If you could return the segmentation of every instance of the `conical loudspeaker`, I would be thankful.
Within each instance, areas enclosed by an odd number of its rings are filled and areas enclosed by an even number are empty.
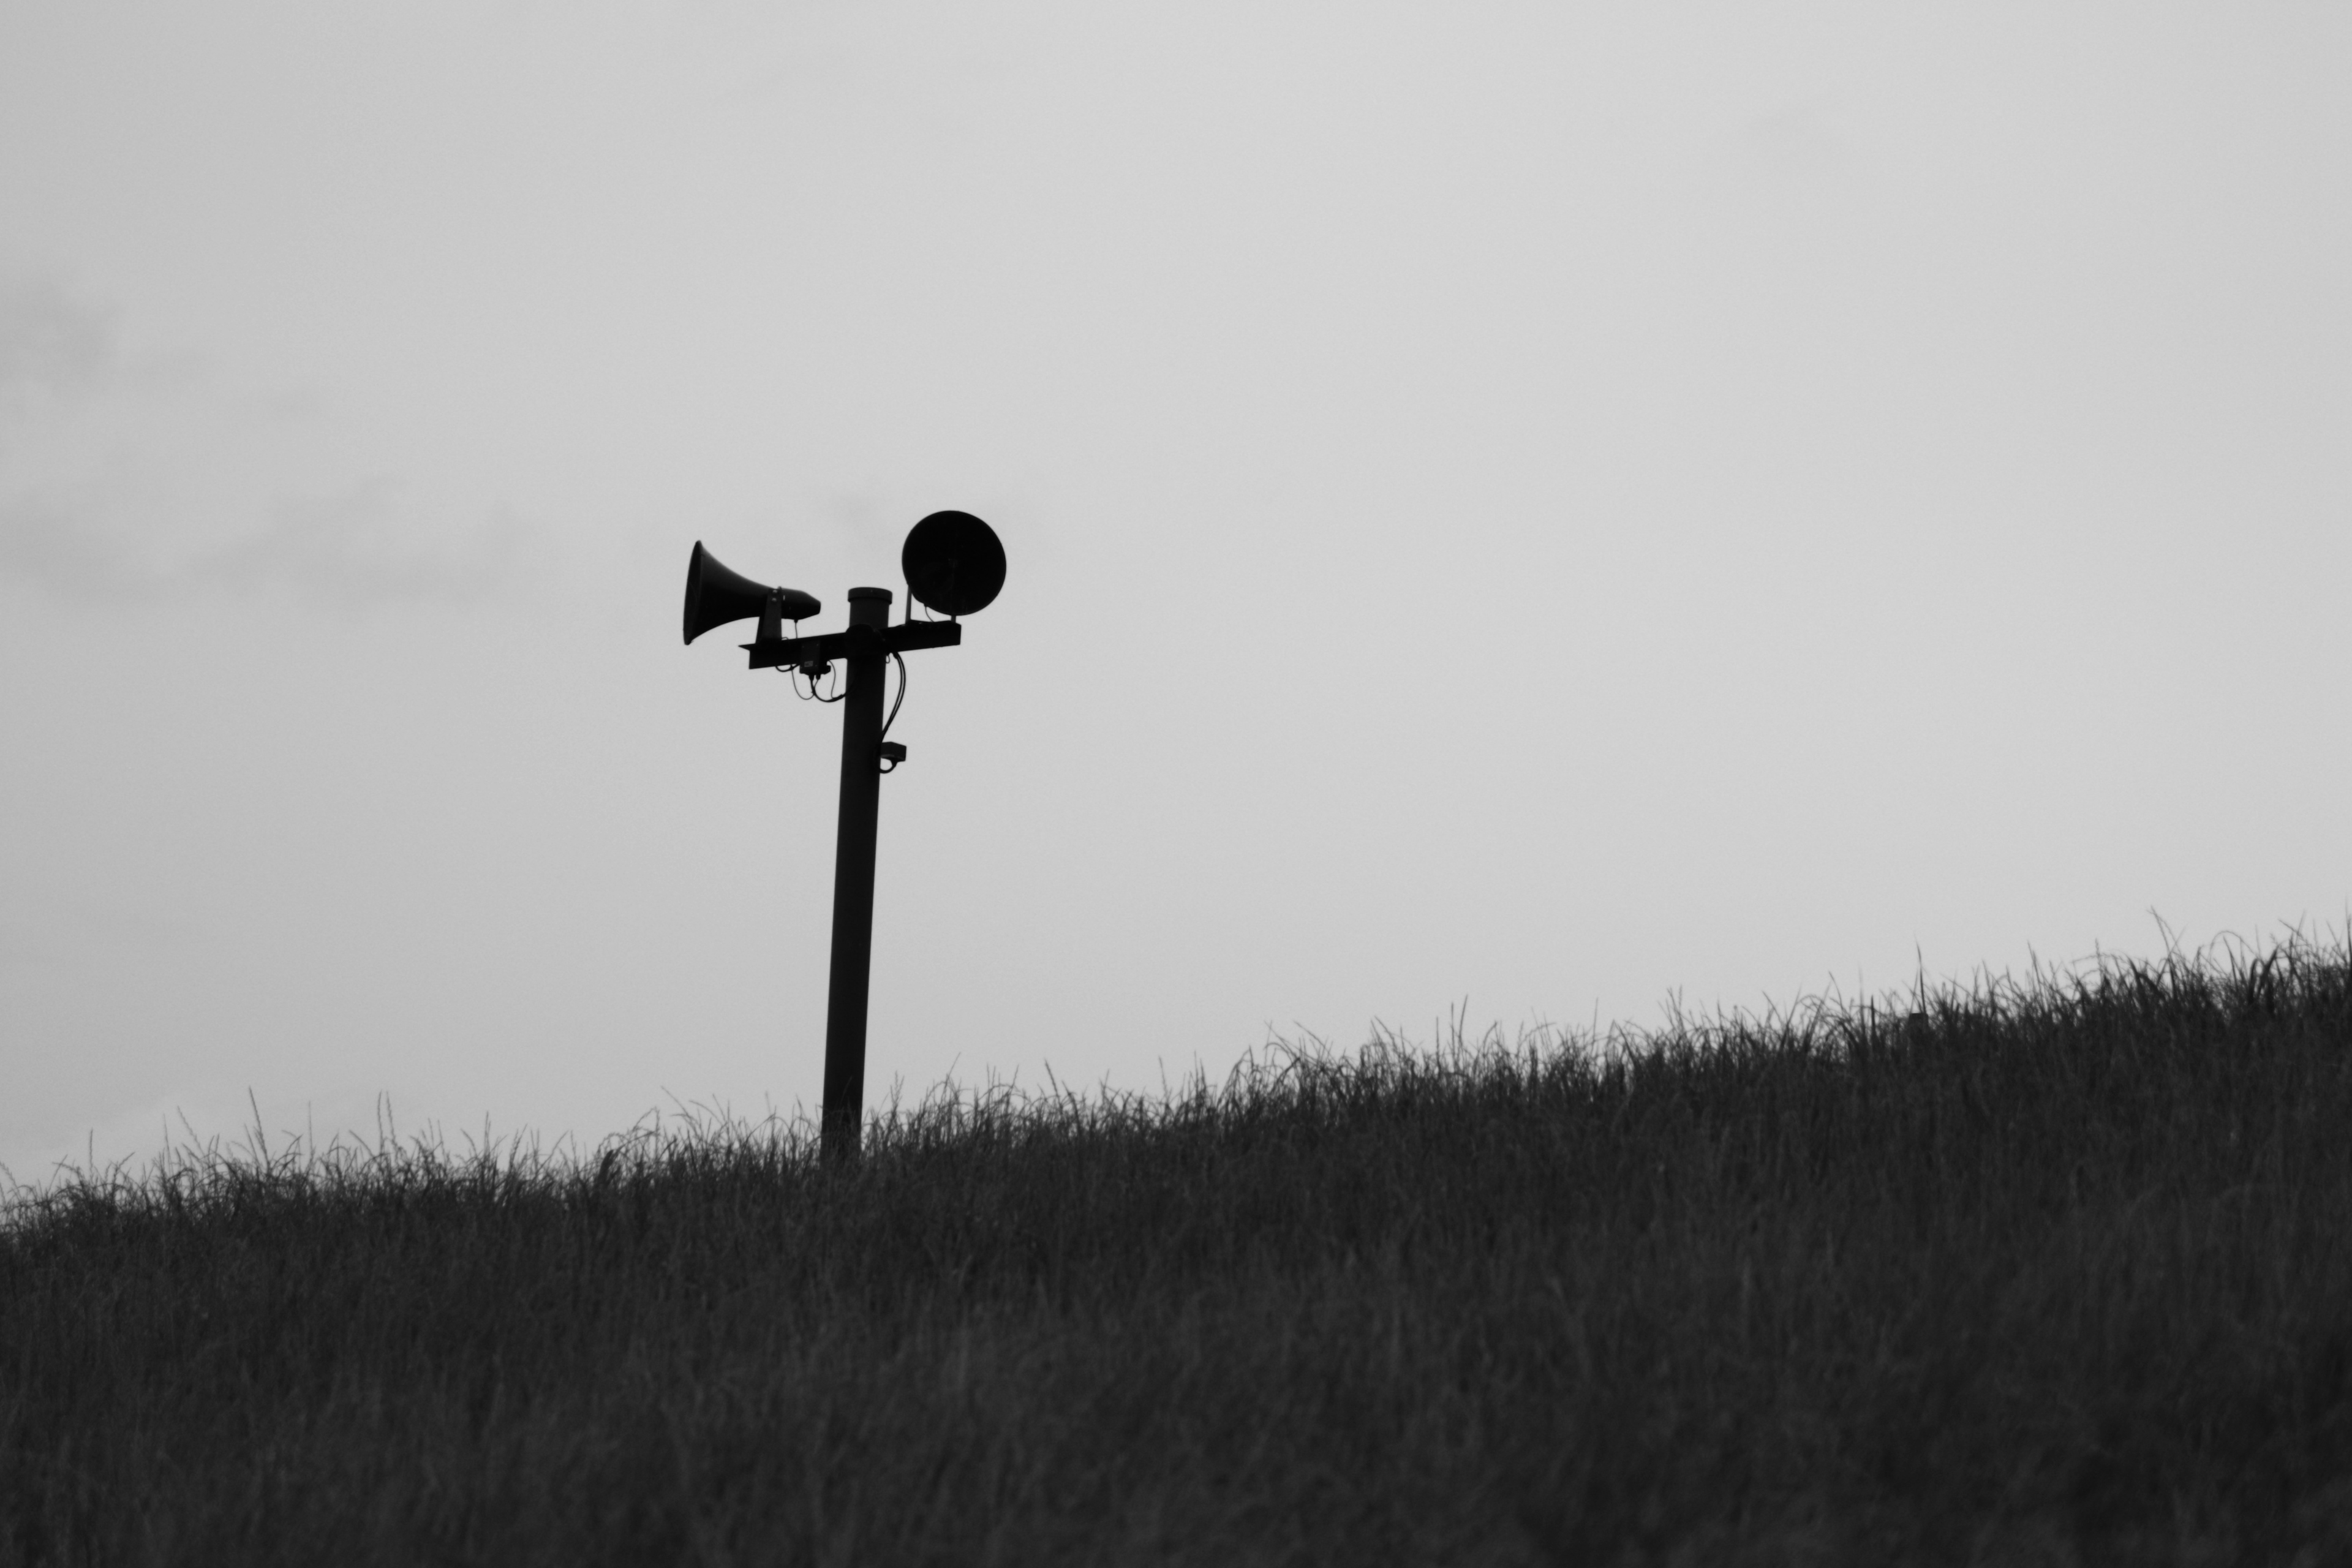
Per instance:
[[[1001,591],[1006,574],[1006,557],[996,533],[982,521],[971,513],[945,510],[924,517],[909,532],[902,549],[902,571],[911,596],[937,613],[952,616],[974,613],[989,605]]]
[[[778,599],[782,619],[797,620],[820,614],[821,603],[803,592],[759,584],[728,568],[697,542],[691,554],[685,595],[683,622],[684,641],[688,645],[707,631],[733,621],[760,616],[772,599]]]

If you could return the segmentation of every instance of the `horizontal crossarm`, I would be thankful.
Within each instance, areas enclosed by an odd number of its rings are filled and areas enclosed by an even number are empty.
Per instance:
[[[856,625],[845,631],[808,637],[782,638],[743,645],[749,654],[749,668],[761,668],[799,665],[961,645],[961,627],[958,623],[914,621],[877,628]]]

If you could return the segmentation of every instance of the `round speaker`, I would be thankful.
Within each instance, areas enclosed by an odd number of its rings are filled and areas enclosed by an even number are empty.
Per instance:
[[[1005,554],[995,532],[980,518],[960,510],[941,510],[923,518],[910,531],[902,548],[902,571],[911,595],[937,614],[953,616],[975,613],[990,605],[1001,591],[1006,573]]]

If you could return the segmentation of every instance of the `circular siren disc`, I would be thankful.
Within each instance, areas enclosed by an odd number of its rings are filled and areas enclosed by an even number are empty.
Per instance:
[[[1000,593],[1007,571],[1003,549],[994,531],[977,516],[959,510],[941,510],[926,516],[910,530],[902,549],[902,571],[911,595],[937,614],[953,616],[972,614],[989,605]]]

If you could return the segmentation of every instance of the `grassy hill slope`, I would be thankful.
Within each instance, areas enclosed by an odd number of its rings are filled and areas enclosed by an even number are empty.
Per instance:
[[[1599,1042],[1282,1054],[1171,1100],[939,1103],[876,1128],[855,1171],[820,1170],[803,1137],[773,1127],[641,1133],[579,1161],[407,1147],[285,1157],[206,1155],[18,1195],[0,1240],[0,1563],[845,1563],[2352,1562],[2352,952],[2296,943],[1931,994],[1915,1016],[1824,1005]]]

